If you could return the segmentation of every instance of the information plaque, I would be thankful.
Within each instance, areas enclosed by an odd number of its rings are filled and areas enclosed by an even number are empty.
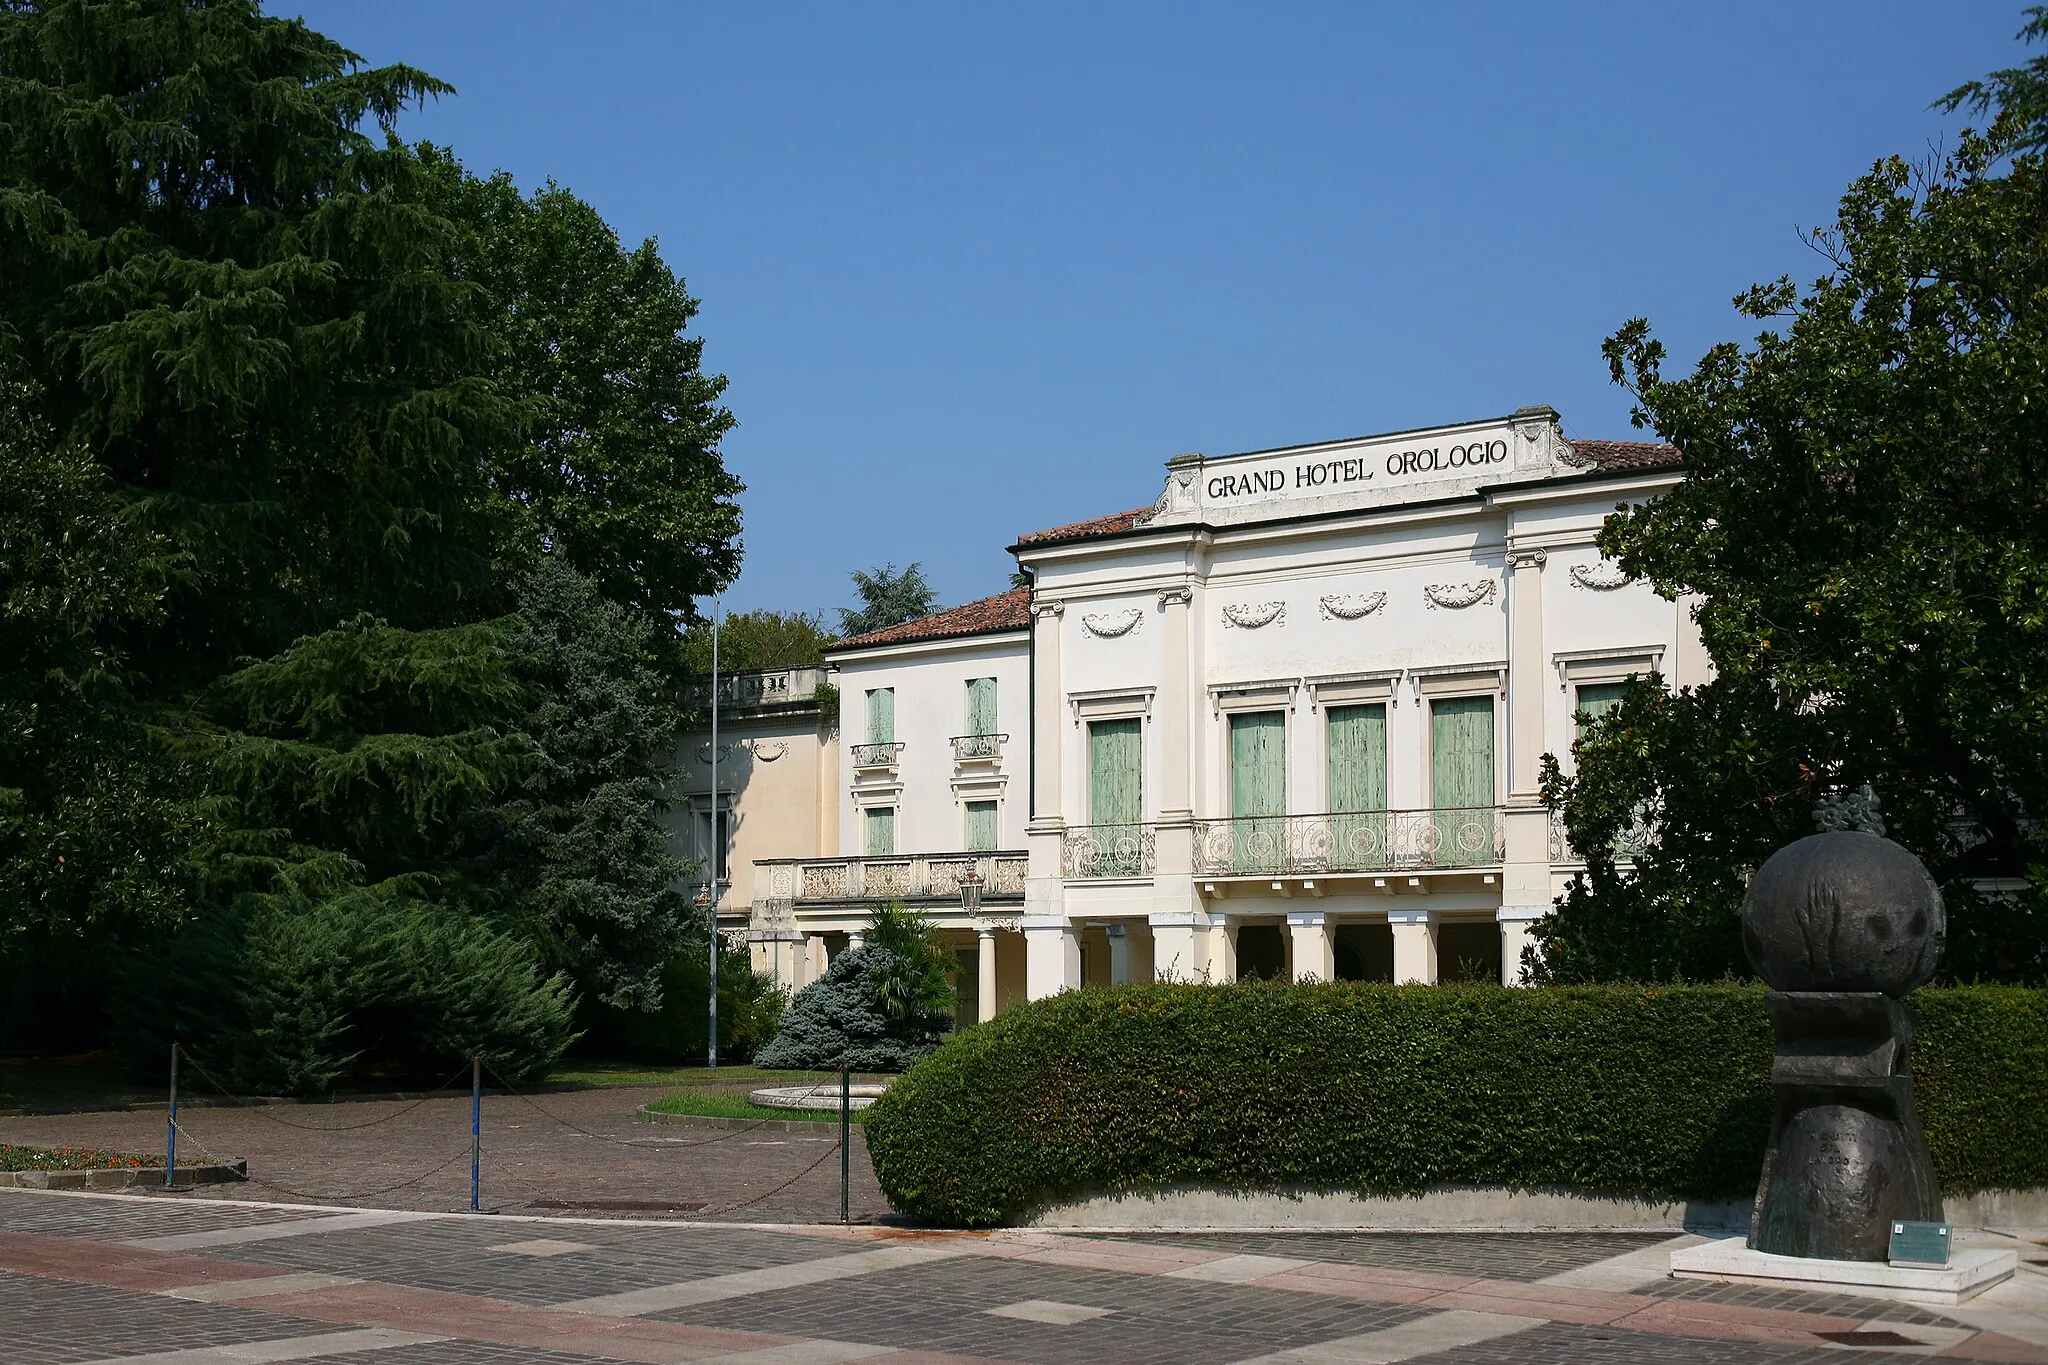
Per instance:
[[[1944,1223],[1901,1221],[1891,1222],[1888,1257],[1891,1262],[1927,1265],[1946,1265],[1949,1261],[1952,1225]]]

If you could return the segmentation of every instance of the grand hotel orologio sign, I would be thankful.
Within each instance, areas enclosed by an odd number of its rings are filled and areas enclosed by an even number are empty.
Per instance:
[[[1166,489],[1153,519],[1163,522],[1199,519],[1236,523],[1331,509],[1417,501],[1466,494],[1484,486],[1555,475],[1561,466],[1578,465],[1549,408],[1530,408],[1501,419],[1308,446],[1211,458],[1185,457],[1170,463]]]

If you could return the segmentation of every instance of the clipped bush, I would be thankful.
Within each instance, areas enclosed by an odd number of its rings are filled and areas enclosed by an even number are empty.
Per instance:
[[[1228,986],[1152,985],[1074,991],[1017,1008],[955,1036],[901,1079],[869,1111],[866,1132],[876,1174],[896,1209],[938,1224],[979,1227],[1017,1219],[1045,1203],[1097,1193],[1188,1184],[1240,1189],[1296,1187],[1383,1196],[1456,1185],[1546,1187],[1664,1199],[1737,1199],[1753,1193],[1770,1124],[1773,1041],[1758,986],[1537,988],[1240,984]],[[1992,987],[1917,992],[1909,1001],[1920,1021],[1913,1064],[1936,1166],[1947,1190],[2048,1187],[2048,992]]]
[[[514,1084],[540,1078],[573,1040],[574,1001],[564,977],[543,978],[529,945],[455,909],[354,889],[327,901],[300,904],[273,897],[214,914],[189,926],[160,950],[130,957],[119,966],[110,1007],[116,1040],[139,1075],[162,1075],[171,1041],[178,1041],[211,1081],[236,1094],[318,1094],[343,1081],[443,1082],[474,1054]]]
[[[848,1069],[864,1072],[902,1072],[932,1051],[952,1022],[947,1015],[912,1012],[898,1016],[885,1007],[886,994],[902,970],[892,953],[873,945],[846,949],[830,963],[825,974],[796,994],[783,1016],[779,1033],[755,1060],[764,1068],[806,1070]]]

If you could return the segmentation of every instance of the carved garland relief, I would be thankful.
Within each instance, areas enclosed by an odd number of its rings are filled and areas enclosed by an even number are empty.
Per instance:
[[[1624,586],[1632,580],[1617,566],[1604,563],[1596,565],[1575,564],[1568,570],[1570,580],[1576,587],[1596,591],[1612,591]]]
[[[1082,624],[1087,633],[1102,639],[1118,638],[1134,632],[1143,620],[1144,612],[1139,608],[1132,608],[1125,611],[1098,615],[1082,615]]]
[[[1428,608],[1465,609],[1482,602],[1492,600],[1498,592],[1498,583],[1495,579],[1463,584],[1432,584],[1423,586],[1423,594]]]
[[[1325,619],[1357,620],[1378,611],[1388,599],[1383,591],[1360,595],[1326,595],[1320,598],[1320,614]]]
[[[1286,609],[1285,602],[1273,601],[1258,604],[1245,603],[1224,605],[1221,610],[1225,627],[1233,626],[1244,629],[1258,629],[1275,623],[1284,624]]]

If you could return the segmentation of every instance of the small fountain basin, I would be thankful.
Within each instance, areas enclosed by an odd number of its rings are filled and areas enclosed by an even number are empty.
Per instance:
[[[840,1105],[840,1086],[835,1082],[822,1082],[806,1085],[771,1087],[750,1091],[749,1098],[754,1105],[769,1108],[816,1111],[823,1110],[836,1111]],[[850,1087],[849,1109],[864,1110],[886,1091],[886,1084],[856,1083]]]

